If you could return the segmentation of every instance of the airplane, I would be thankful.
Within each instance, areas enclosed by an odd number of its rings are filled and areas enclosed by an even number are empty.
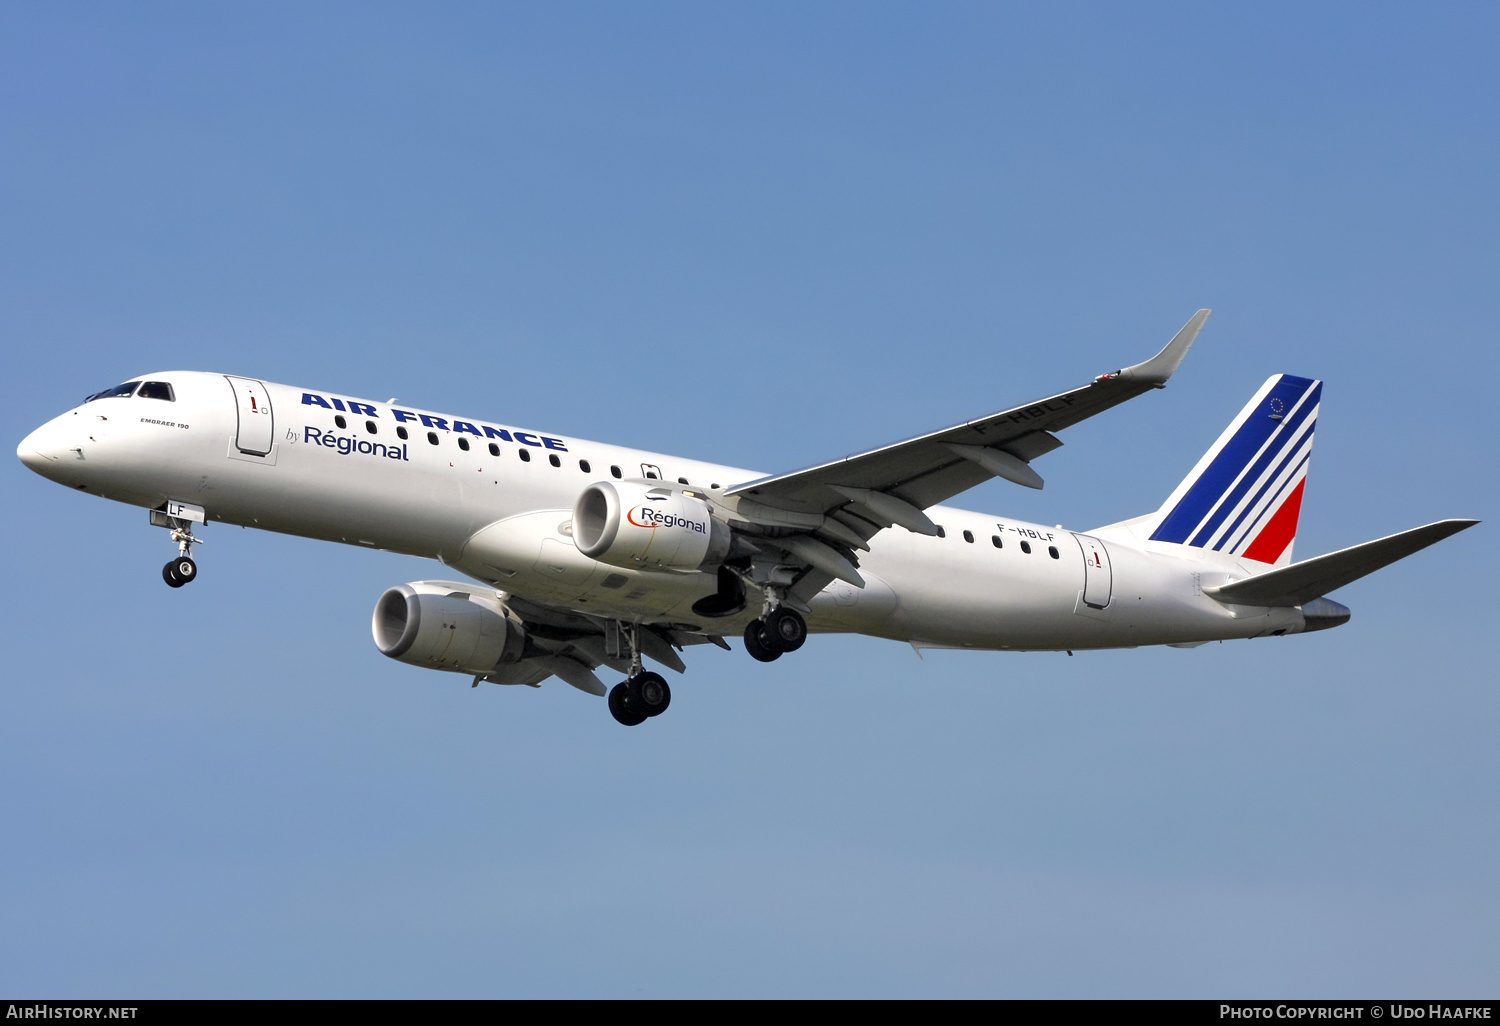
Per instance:
[[[1292,555],[1323,383],[1287,374],[1271,375],[1156,512],[1084,532],[943,506],[942,502],[995,477],[1035,490],[1044,484],[1032,463],[1063,444],[1058,432],[1168,383],[1209,316],[1200,309],[1156,356],[1047,398],[806,469],[770,475],[698,461],[229,374],[177,371],[146,374],[96,394],[30,433],[16,449],[24,465],[58,484],[146,509],[179,550],[162,575],[173,589],[197,579],[195,527],[214,521],[436,559],[469,580],[422,580],[389,588],[376,600],[371,632],[380,653],[411,665],[463,674],[477,685],[536,686],[553,676],[606,702],[616,721],[634,727],[668,709],[672,688],[643,658],[682,673],[684,649],[739,635],[752,658],[768,663],[802,647],[809,633],[850,632],[907,642],[916,648],[1067,651],[1160,645],[1188,648],[1215,641],[1307,633],[1345,624],[1351,611],[1327,593],[1479,522],[1452,518],[1296,563]],[[596,672],[603,666],[626,678],[607,690]]]

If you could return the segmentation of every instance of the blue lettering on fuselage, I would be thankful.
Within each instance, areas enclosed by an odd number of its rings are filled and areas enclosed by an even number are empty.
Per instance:
[[[371,418],[378,418],[378,413],[373,405],[352,400],[344,400],[334,397],[328,398],[312,393],[303,393],[302,400],[303,405],[315,405],[327,409],[334,409],[341,412],[349,412]]]
[[[304,426],[304,442],[336,450],[340,455],[359,454],[404,461],[409,461],[406,445],[391,445],[351,436],[338,435],[309,426]]]
[[[569,450],[562,439],[525,432],[513,432],[507,429],[463,420],[454,420],[450,423],[448,418],[391,408],[391,416],[399,423],[419,423],[426,428],[470,434],[480,437],[518,442],[530,446],[565,452]],[[342,412],[346,411],[373,419],[380,417],[374,405],[357,401],[304,392],[301,403]],[[319,442],[312,444],[328,444]]]

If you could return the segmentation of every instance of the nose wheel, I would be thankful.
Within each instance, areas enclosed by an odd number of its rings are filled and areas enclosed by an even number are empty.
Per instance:
[[[195,561],[185,555],[177,558],[167,563],[163,568],[162,574],[165,581],[170,587],[179,588],[188,583],[195,578],[197,570]]]

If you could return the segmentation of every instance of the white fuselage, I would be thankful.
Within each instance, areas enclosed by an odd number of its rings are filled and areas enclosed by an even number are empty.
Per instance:
[[[615,619],[690,624],[710,634],[734,634],[760,612],[754,603],[741,614],[710,622],[692,613],[691,604],[716,590],[714,574],[641,571],[606,565],[581,555],[571,539],[572,509],[582,489],[598,480],[651,478],[688,484],[713,503],[723,489],[761,477],[757,472],[280,385],[201,372],[169,372],[147,377],[172,383],[173,401],[136,397],[94,399],[45,424],[21,443],[17,453],[28,466],[54,481],[151,510],[173,500],[203,507],[209,520],[429,557],[513,595]],[[1087,535],[941,506],[926,511],[944,535],[930,538],[893,527],[877,534],[859,560],[864,590],[836,580],[810,603],[809,627],[815,631],[856,632],[932,646],[990,649],[1079,649],[1194,642],[1300,631],[1305,623],[1298,608],[1229,607],[1202,594],[1203,588],[1256,572],[1220,554],[1147,542],[1126,522]]]

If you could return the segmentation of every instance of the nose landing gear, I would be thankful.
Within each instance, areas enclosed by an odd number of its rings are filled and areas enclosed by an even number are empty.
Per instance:
[[[171,541],[179,546],[179,555],[164,566],[162,572],[163,579],[171,588],[179,588],[195,579],[197,574],[197,567],[190,554],[193,544],[203,544],[203,540],[192,534],[193,521],[205,522],[203,509],[179,503],[168,503],[168,513],[161,510],[150,510],[151,525],[169,528]]]
[[[608,697],[608,705],[611,713],[618,722],[627,726],[639,725],[649,718],[659,715],[667,709],[671,700],[671,690],[666,680],[659,674],[643,670],[638,639],[638,624],[631,624],[627,634],[632,654],[630,676],[610,690]]]

